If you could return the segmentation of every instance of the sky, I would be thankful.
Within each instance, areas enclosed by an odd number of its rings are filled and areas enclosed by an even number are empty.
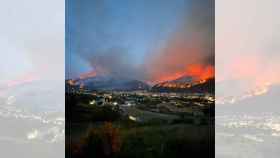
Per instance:
[[[154,81],[157,78],[176,73],[185,69],[186,62],[191,60],[196,64],[211,60],[213,66],[214,60],[211,45],[212,37],[210,36],[213,31],[212,27],[214,22],[213,13],[213,1],[191,0],[176,0],[172,1],[166,0],[152,0],[134,1],[124,0],[120,1],[108,0],[82,0],[78,1],[74,0],[68,0],[66,3],[66,78],[76,78],[85,73],[92,72],[99,74],[108,74],[118,76],[136,78],[140,80]],[[177,60],[181,57],[184,61],[178,61],[182,65],[172,64],[166,60],[166,56],[176,56],[177,59],[170,57]],[[177,51],[179,48],[183,50],[178,53],[169,53],[169,51]],[[197,50],[194,46],[199,47],[205,47],[204,50]],[[168,74],[161,73],[165,70]],[[170,63],[169,66],[162,63]]]

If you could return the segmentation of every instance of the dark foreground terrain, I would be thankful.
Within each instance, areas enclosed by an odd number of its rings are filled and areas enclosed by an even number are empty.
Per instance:
[[[136,93],[132,94],[114,93],[97,93],[87,94],[66,94],[66,110],[66,156],[74,158],[85,158],[89,157],[108,158],[156,158],[199,157],[214,157],[214,131],[215,127],[213,121],[213,102],[205,100],[205,97],[186,97],[180,96],[176,97],[167,95],[160,97],[154,94],[149,94],[139,95]],[[202,103],[197,105],[197,102]]]

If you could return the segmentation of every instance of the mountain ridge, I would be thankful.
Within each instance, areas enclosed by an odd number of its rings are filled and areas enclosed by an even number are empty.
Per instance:
[[[91,77],[83,79],[70,80],[66,80],[66,83],[68,83],[68,86],[72,86],[72,88],[76,89],[76,90],[81,88],[84,89],[91,91],[95,91],[99,90],[106,91],[112,91],[110,90],[117,91],[125,91],[144,90],[149,90],[150,86],[144,82],[140,81],[135,79],[123,78],[108,76],[94,76],[96,77]],[[67,91],[67,86],[66,89]]]

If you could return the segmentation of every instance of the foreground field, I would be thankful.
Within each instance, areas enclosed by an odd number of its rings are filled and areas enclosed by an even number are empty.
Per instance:
[[[84,125],[72,125],[72,129],[81,129],[73,131],[72,136],[76,135],[76,139],[73,138],[70,146],[68,146],[68,150],[71,149],[71,153],[73,157],[79,157],[82,155],[86,157],[89,155],[103,157],[133,157],[137,158],[148,157],[154,158],[159,157],[182,157],[197,156],[199,157],[204,156],[209,157],[212,153],[214,148],[213,144],[214,140],[214,126],[204,125],[200,126],[183,124],[167,125],[155,125],[132,127],[128,128],[116,123],[110,128],[106,128],[104,132],[104,125],[99,124],[94,126],[92,125],[88,126],[87,129],[82,129],[87,127]],[[115,152],[112,148],[107,148],[111,145],[119,149]],[[106,132],[111,133],[106,136]],[[111,131],[117,131],[115,133]],[[108,150],[106,156],[106,150]]]
[[[199,115],[193,115],[192,111],[185,112],[184,110],[177,112],[166,110],[154,110],[153,102],[134,106],[116,106],[112,104],[96,105],[92,105],[88,104],[93,98],[89,96],[78,95],[80,96],[71,96],[67,105],[69,106],[66,119],[66,153],[73,158],[85,158],[89,157],[108,158],[156,158],[199,157],[214,157],[214,125],[211,117],[202,113]],[[84,101],[85,97],[89,97],[88,101]]]

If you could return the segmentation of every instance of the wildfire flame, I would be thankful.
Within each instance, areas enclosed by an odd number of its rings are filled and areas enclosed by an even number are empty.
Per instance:
[[[196,64],[197,65],[191,65],[187,67],[187,70],[185,75],[191,76],[196,78],[198,80],[206,80],[210,78],[214,77],[215,74],[214,67],[211,65],[204,66]]]
[[[71,79],[69,81],[68,79],[68,84],[72,86],[75,86],[76,85],[76,81]]]
[[[159,83],[174,80],[178,79],[178,78],[186,76],[191,77],[193,78],[195,82],[202,82],[202,83],[206,81],[207,79],[212,78],[213,78],[215,74],[214,68],[212,65],[202,66],[204,65],[195,64],[187,66],[185,70],[177,72],[174,73],[166,76],[160,76],[151,83]]]

